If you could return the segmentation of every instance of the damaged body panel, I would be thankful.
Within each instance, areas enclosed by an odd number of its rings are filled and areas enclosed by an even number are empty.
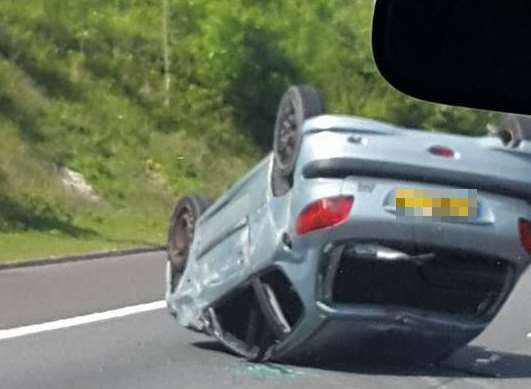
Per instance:
[[[531,247],[527,246],[531,215],[531,161],[530,144],[523,140],[520,149],[507,149],[495,138],[475,138],[409,130],[370,120],[340,116],[323,115],[305,121],[293,175],[286,179],[288,190],[275,191],[276,154],[270,154],[203,213],[197,220],[184,271],[177,286],[172,289],[170,260],[166,298],[170,310],[181,325],[213,336],[233,351],[251,360],[292,360],[310,356],[375,354],[379,356],[442,358],[479,335],[496,315],[530,261]],[[412,188],[429,193],[459,188],[475,191],[474,213],[442,218],[431,216],[400,217],[396,192],[401,188]],[[453,151],[452,158],[433,152],[435,146]]]

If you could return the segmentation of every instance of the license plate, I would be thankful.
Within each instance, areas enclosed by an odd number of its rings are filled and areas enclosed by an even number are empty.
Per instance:
[[[456,189],[434,190],[407,188],[397,188],[395,191],[395,203],[397,216],[402,217],[414,217],[440,219],[468,219],[477,217],[478,204],[477,197],[477,190],[465,189]]]

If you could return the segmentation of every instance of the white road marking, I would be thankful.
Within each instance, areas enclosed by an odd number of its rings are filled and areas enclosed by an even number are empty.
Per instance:
[[[531,332],[527,334],[527,338],[531,338]]]
[[[156,302],[126,307],[108,311],[80,316],[43,323],[2,330],[0,330],[0,340],[4,340],[50,331],[78,326],[98,322],[132,315],[147,312],[158,310],[166,307],[166,301],[156,301]]]

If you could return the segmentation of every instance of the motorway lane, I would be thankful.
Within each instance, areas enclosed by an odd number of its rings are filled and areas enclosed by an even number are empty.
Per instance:
[[[356,387],[360,383],[364,389],[396,388],[398,383],[408,389],[425,388],[440,382],[446,382],[450,379],[444,376],[428,377],[407,374],[396,376],[388,372],[353,374],[349,372],[268,365],[264,366],[249,364],[233,356],[220,351],[206,338],[178,328],[164,310],[101,323],[4,341],[0,345],[0,387],[5,388],[177,388],[277,388],[281,385],[309,388],[335,388]]]
[[[531,386],[531,340],[526,337],[531,328],[531,274],[527,273],[492,326],[470,346],[458,352],[441,367],[401,369],[378,366],[361,367],[351,363],[313,368],[294,366],[248,364],[240,359],[224,352],[206,337],[179,328],[163,309],[121,318],[0,341],[0,388],[163,388],[170,387],[211,388],[258,387],[271,388],[283,385],[310,388],[362,388],[366,389],[437,388],[527,388]],[[3,329],[32,324],[158,300],[162,298],[164,254],[157,253],[31,268],[0,271],[0,322]]]
[[[162,299],[164,292],[164,266],[165,254],[160,252],[75,262],[6,270],[0,271],[0,329],[48,321],[154,301]]]

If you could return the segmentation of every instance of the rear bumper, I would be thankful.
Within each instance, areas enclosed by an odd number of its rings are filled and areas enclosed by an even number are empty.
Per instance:
[[[294,285],[305,304],[303,318],[290,336],[277,346],[272,354],[274,359],[287,360],[295,360],[319,357],[328,358],[389,358],[394,361],[406,358],[433,360],[444,356],[467,343],[477,336],[484,330],[507,296],[514,285],[514,277],[509,278],[505,288],[488,316],[479,317],[475,319],[432,311],[388,304],[355,304],[339,303],[331,301],[330,293],[326,291],[326,276],[323,271],[334,271],[329,268],[330,256],[325,254],[318,258],[314,255],[308,267],[312,268],[304,278],[295,278]],[[300,293],[299,287],[302,282],[307,289],[310,284],[313,290]],[[320,265],[311,266],[312,262]]]

